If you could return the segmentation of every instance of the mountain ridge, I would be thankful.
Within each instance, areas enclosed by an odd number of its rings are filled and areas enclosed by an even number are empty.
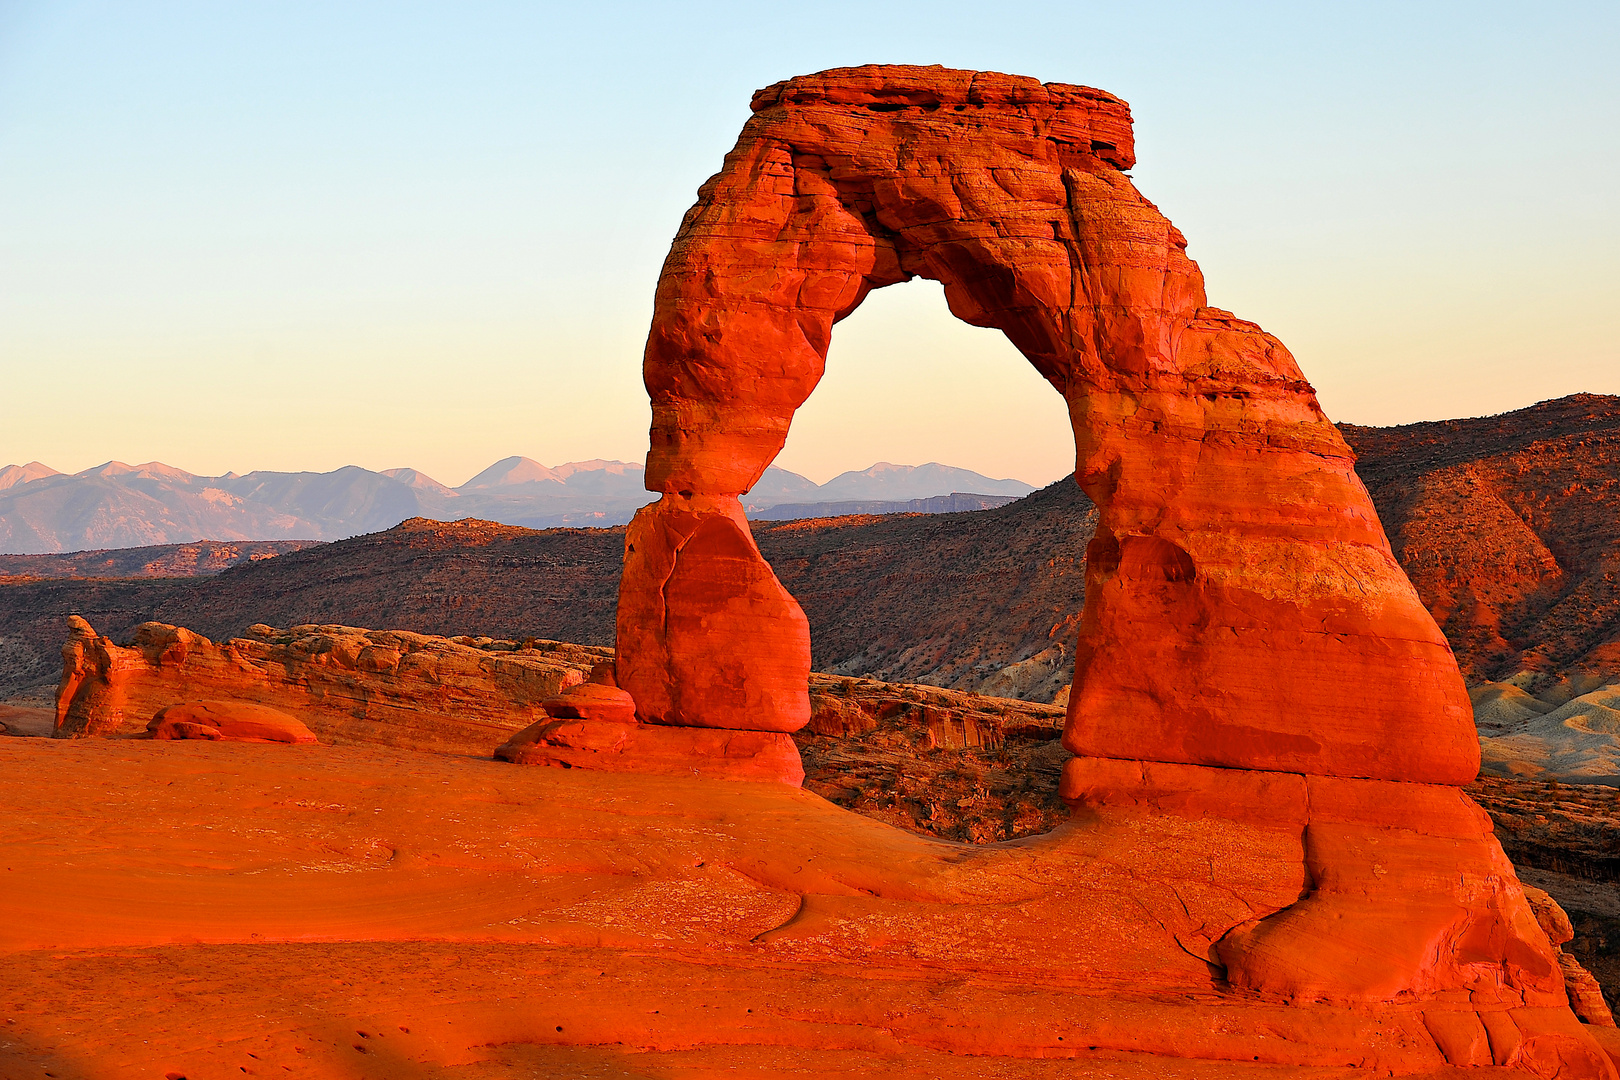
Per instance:
[[[605,527],[626,523],[638,508],[657,498],[645,488],[641,463],[593,458],[552,467],[516,455],[496,462],[455,489],[416,469],[402,468],[375,472],[351,464],[327,472],[258,470],[215,477],[199,476],[156,461],[133,466],[116,460],[66,475],[38,462],[0,469],[0,554],[31,554],[185,543],[284,540],[330,541],[385,530],[413,517],[440,519],[479,518],[532,528]],[[1034,488],[1017,480],[993,480],[974,472],[932,462],[920,467],[879,463],[866,471],[844,473],[825,485],[771,466],[744,502],[754,512],[787,502],[904,501],[970,491],[984,495],[1023,495]]]

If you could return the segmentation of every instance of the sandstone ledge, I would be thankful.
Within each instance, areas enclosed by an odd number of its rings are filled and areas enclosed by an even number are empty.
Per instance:
[[[158,623],[142,624],[127,647],[97,635],[85,620],[72,616],[57,700],[56,737],[139,734],[165,706],[217,699],[245,701],[284,710],[303,722],[323,742],[365,742],[484,756],[512,733],[546,716],[540,702],[585,681],[593,667],[612,657],[611,650],[548,641],[500,642],[487,638],[441,638],[407,632],[324,625],[297,626],[287,630],[255,625],[248,636],[217,644],[184,628]]]

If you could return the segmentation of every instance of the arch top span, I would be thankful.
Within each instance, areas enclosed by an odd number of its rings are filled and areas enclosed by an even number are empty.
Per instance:
[[[787,731],[805,722],[809,628],[757,552],[737,501],[782,448],[793,414],[820,381],[833,327],[873,289],[920,276],[941,281],[951,312],[968,323],[1000,329],[1067,401],[1077,445],[1077,478],[1099,508],[1065,744],[1079,755],[1464,784],[1479,763],[1467,697],[1446,643],[1397,565],[1345,446],[1286,347],[1255,325],[1208,305],[1202,276],[1178,230],[1134,188],[1130,108],[1103,91],[999,74],[916,67],[861,67],[789,79],[759,92],[738,142],[682,222],[659,281],[643,369],[653,411],[646,483],[664,496],[631,525],[618,623],[620,680],[650,722]]]
[[[1042,125],[1041,136],[1086,149],[1118,168],[1127,171],[1135,165],[1133,120],[1127,102],[1103,90],[1070,84],[1044,83],[1030,77],[929,66],[871,66],[835,70],[784,80],[754,93],[750,110],[756,114],[778,108],[803,108],[822,105],[838,108],[862,108],[878,114],[896,114],[913,108],[924,114],[946,109],[958,113],[1011,109],[1036,118]]]
[[[1202,282],[1179,233],[1136,192],[1123,172],[1135,163],[1131,116],[1126,103],[1102,91],[999,74],[910,67],[838,69],[778,83],[754,96],[754,114],[721,172],[705,184],[679,232],[661,276],[644,371],[655,410],[647,482],[656,491],[700,490],[738,494],[750,488],[784,444],[789,421],[821,377],[832,327],[872,290],[919,276],[941,281],[952,313],[973,325],[1001,329],[1047,379],[1066,394],[1073,382],[1105,379],[1109,363],[1145,367],[1170,349],[1162,325],[1204,305]]]

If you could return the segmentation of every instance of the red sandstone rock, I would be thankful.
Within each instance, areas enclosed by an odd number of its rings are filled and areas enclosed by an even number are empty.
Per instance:
[[[142,624],[127,648],[97,635],[87,622],[74,616],[63,652],[63,674],[57,697],[56,737],[132,734],[146,729],[149,721],[167,707],[189,702],[246,702],[267,706],[295,717],[326,742],[359,741],[472,754],[481,757],[519,728],[549,715],[540,704],[581,683],[611,651],[555,642],[500,642],[485,638],[444,639],[400,631],[377,631],[338,626],[304,626],[285,631],[256,625],[249,636],[218,644],[188,630],[159,623]]]
[[[1110,820],[1120,813],[1236,822],[1300,839],[1300,894],[1268,910],[1247,897],[1252,917],[1211,935],[1207,954],[1233,989],[1299,1005],[1364,1007],[1397,1001],[1426,1001],[1423,1023],[1449,1065],[1515,1066],[1539,1076],[1612,1076],[1609,1063],[1569,1009],[1584,1013],[1602,1005],[1601,993],[1569,974],[1546,930],[1494,839],[1489,818],[1456,788],[1078,757],[1064,768],[1062,793],[1078,810]]]
[[[708,498],[671,495],[639,512],[627,533],[624,575],[617,618],[617,683],[633,695],[641,718],[651,723],[783,732],[798,730],[808,720],[809,628],[801,609],[777,580],[755,544],[742,510],[735,497]]]
[[[284,716],[330,742],[364,742],[486,756],[499,744],[498,758],[519,763],[800,784],[804,774],[796,746],[786,734],[637,724],[635,699],[613,683],[612,651],[554,642],[502,642],[484,638],[445,639],[400,632],[311,625],[284,631],[255,626],[255,637],[216,644],[181,627],[144,623],[130,647],[116,646],[74,616],[58,696],[57,737],[126,734],[148,729],[156,738],[273,738],[270,714]],[[260,735],[249,735],[248,716],[262,707]]]
[[[515,763],[733,780],[764,781],[800,785],[805,775],[797,747],[788,735],[777,732],[718,730],[712,727],[638,723],[636,700],[615,685],[613,666],[604,663],[591,672],[592,681],[541,702],[551,719],[536,722],[514,736],[495,751],[495,758]]]
[[[494,752],[497,759],[519,764],[729,780],[777,782],[797,786],[803,782],[804,772],[796,746],[787,733],[740,731],[591,720],[558,719],[538,722],[518,733]]]
[[[147,729],[152,738],[160,740],[199,738],[213,740],[290,743],[313,743],[318,740],[305,724],[290,714],[267,706],[239,701],[201,701],[165,707],[154,716]]]
[[[636,705],[634,699],[626,692],[615,687],[596,683],[587,683],[569,689],[559,696],[546,699],[540,703],[550,717],[558,719],[579,719],[624,724],[636,723]]]
[[[1352,1076],[1610,1077],[1584,1027],[1564,1008],[1477,1002],[1458,990],[1386,1003],[1295,1005],[1226,987],[1206,959],[1210,943],[1253,914],[1292,904],[1304,887],[1299,825],[1173,813],[1144,804],[1088,808],[1073,824],[1013,843],[970,846],[906,834],[791,787],[539,768],[501,768],[467,757],[337,745],[318,754],[266,753],[234,744],[210,748],[211,766],[116,739],[57,744],[0,738],[0,820],[7,822],[11,889],[0,936],[14,1025],[0,1041],[0,1077],[39,1073],[40,1047],[63,1046],[57,1076],[305,1074],[320,1077],[453,1075],[468,1062],[487,1075],[619,1074],[891,1077],[1344,1080]],[[1495,1063],[1494,1051],[1524,1070],[1465,1074],[1447,1065]],[[206,1038],[172,1016],[207,1016]]]
[[[748,946],[771,962],[1061,975],[1072,997],[1105,1001],[1112,1015],[1084,1025],[1084,1046],[1430,1073],[1447,1065],[1513,1067],[1543,1077],[1615,1077],[1571,1010],[1556,955],[1491,835],[1488,820],[1455,788],[1478,764],[1461,681],[1432,621],[1391,558],[1348,453],[1284,348],[1253,326],[1203,304],[1202,281],[1168,224],[1120,172],[1131,163],[1124,104],[1107,94],[1013,78],[933,69],[857,69],[799,79],[771,88],[724,169],[687,217],[662,279],[649,341],[646,382],[655,404],[649,480],[664,496],[628,532],[616,678],[650,724],[548,719],[526,730],[501,755],[543,763],[654,771],[746,760],[751,769],[807,717],[803,617],[760,558],[745,530],[736,496],[779,451],[792,413],[820,377],[828,333],[870,289],[920,274],[944,280],[952,311],[976,325],[999,326],[1070,401],[1083,486],[1100,505],[1067,746],[1093,754],[1064,769],[1077,821],[1035,842],[962,849],[815,815],[835,812],[809,795],[755,784],[750,792],[636,778],[675,822],[662,837],[620,826],[629,787],[614,777],[574,787],[601,793],[580,842],[541,847],[554,864],[588,862],[593,874],[615,858],[664,886],[623,909],[642,921],[674,896],[701,894],[689,911],[733,910],[685,875],[716,860],[732,885],[792,900],[726,948]],[[931,1026],[970,1051],[1075,1051],[1044,1014],[1034,1037],[1001,1021],[964,1041],[961,1009]],[[624,923],[569,895],[563,919],[598,918],[580,932],[599,942]],[[150,642],[159,663],[186,664],[203,646],[177,635]],[[87,645],[68,668],[81,683],[102,677]],[[1076,981],[1129,988],[1130,1000],[1071,992]],[[1195,1003],[1169,1021],[1151,1005],[1173,995]]]
[[[862,67],[797,78],[761,91],[736,147],[685,218],[661,275],[643,369],[654,412],[646,481],[664,499],[640,512],[629,533],[619,616],[619,677],[649,719],[790,731],[805,721],[803,700],[779,692],[809,665],[802,618],[750,543],[727,539],[737,502],[782,447],[792,416],[821,378],[832,327],[874,289],[922,275],[942,282],[953,314],[976,325],[1000,328],[1069,402],[1078,447],[1078,481],[1099,506],[1066,745],[1075,753],[1436,783],[1467,783],[1479,763],[1466,694],[1446,643],[1396,563],[1345,445],[1284,346],[1256,326],[1206,304],[1202,279],[1178,231],[1131,186],[1132,129],[1127,105],[1102,91],[1009,76],[931,68]]]
[[[1214,850],[1202,880],[1218,889],[1237,876],[1266,883],[1236,906],[1194,915],[1180,887],[1164,917],[1180,950],[1222,972],[1227,986],[1268,1001],[1365,1007],[1423,1000],[1422,1023],[1444,1062],[1523,1067],[1541,1075],[1614,1075],[1569,1011],[1562,972],[1479,808],[1454,787],[1473,779],[1480,764],[1470,705],[1449,647],[1397,564],[1346,446],[1285,347],[1257,327],[1209,305],[1182,236],[1131,185],[1130,117],[1124,103],[1098,91],[983,73],[873,66],[793,79],[760,92],[737,146],[686,217],[661,274],[643,368],[654,412],[646,482],[663,498],[640,512],[628,532],[619,610],[617,676],[647,721],[796,730],[809,708],[777,691],[801,686],[810,655],[802,617],[742,529],[738,501],[782,448],[792,416],[821,378],[832,327],[874,289],[922,275],[942,282],[951,311],[971,324],[999,328],[1068,401],[1077,447],[1077,481],[1098,506],[1064,745],[1082,757],[1065,767],[1063,795],[1086,814],[1162,824],[1169,814],[1268,839],[1274,861],[1217,868]],[[805,903],[803,933],[823,932],[849,908]],[[1120,865],[1139,865],[1144,851],[1119,852]]]
[[[478,819],[509,859],[513,834],[528,837],[511,886],[466,861],[467,814],[451,811],[440,842],[462,858],[411,860],[352,900],[365,935],[445,933],[444,872],[468,874],[466,901],[451,904],[475,936],[499,924],[517,934],[574,934],[562,940],[623,941],[656,910],[658,932],[703,945],[723,1003],[736,991],[736,967],[713,968],[713,946],[754,951],[774,961],[885,971],[983,971],[1023,987],[1056,978],[1064,1001],[1093,1002],[1083,1024],[998,1016],[963,1030],[984,999],[969,995],[940,1012],[951,1050],[1047,1057],[1080,1027],[1091,1045],[1168,1056],[1303,1064],[1354,1061],[1402,1073],[1456,1065],[1508,1064],[1537,1074],[1612,1078],[1562,994],[1570,984],[1504,865],[1495,865],[1480,815],[1456,789],[1112,759],[1077,759],[1066,772],[1064,792],[1081,808],[1074,824],[1011,844],[970,847],[905,836],[786,787],[764,784],[709,787],[649,777],[582,776],[563,785],[446,772],[425,754],[400,775],[399,759],[341,747],[321,757],[326,788],[394,786],[411,811],[386,828],[407,830],[394,844],[431,852],[416,815],[459,786],[476,788],[480,815],[504,806],[505,822]],[[722,779],[794,779],[770,772],[769,746],[786,734],[549,719],[505,746],[500,756],[536,764],[640,773],[664,772]],[[819,677],[817,728],[855,733],[904,706],[921,748],[958,723],[1013,741],[1014,720],[964,695],[918,687],[870,687]],[[273,933],[326,934],[333,885],[320,885],[321,904],[287,904],[280,875],[224,875],[221,883],[185,881],[190,908],[166,903],[137,932],[196,934],[205,910],[217,935],[223,922],[263,933],[280,912],[309,910]],[[693,922],[755,910],[760,895],[777,913],[733,939],[706,936]],[[632,890],[626,909],[602,900],[602,875]],[[579,798],[600,801],[595,824],[568,826]],[[243,790],[263,792],[288,781],[255,771]],[[561,911],[532,925],[536,896]],[[51,888],[83,890],[82,877],[58,875]],[[1116,990],[1075,995],[1077,977]],[[358,859],[369,847],[351,838],[341,846]],[[330,794],[270,809],[340,801]],[[160,819],[149,835],[174,836]],[[116,743],[79,746],[81,756]],[[519,904],[508,916],[488,905]],[[1161,1004],[1144,1013],[1141,994]]]
[[[1574,930],[1569,917],[1560,905],[1543,890],[1524,885],[1523,891],[1536,920],[1555,949],[1557,962],[1562,973],[1571,1008],[1583,1023],[1602,1027],[1615,1028],[1615,1021],[1596,979],[1572,956],[1561,947],[1574,939]]]

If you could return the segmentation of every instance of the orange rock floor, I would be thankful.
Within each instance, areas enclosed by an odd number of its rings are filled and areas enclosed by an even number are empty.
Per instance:
[[[1226,822],[1096,815],[1032,839],[975,847],[908,835],[794,788],[515,766],[474,758],[357,747],[0,738],[0,905],[0,1076],[70,1078],[283,1076],[332,1078],[541,1077],[1367,1077],[1367,1068],[1437,1076],[1521,1075],[1498,1069],[1417,1068],[1433,1050],[1416,1009],[1285,1008],[1220,992],[1206,963],[1182,946],[1187,918],[1263,889],[1271,859],[1289,857],[1284,840]],[[1227,897],[1197,887],[1193,866],[1219,869]]]

